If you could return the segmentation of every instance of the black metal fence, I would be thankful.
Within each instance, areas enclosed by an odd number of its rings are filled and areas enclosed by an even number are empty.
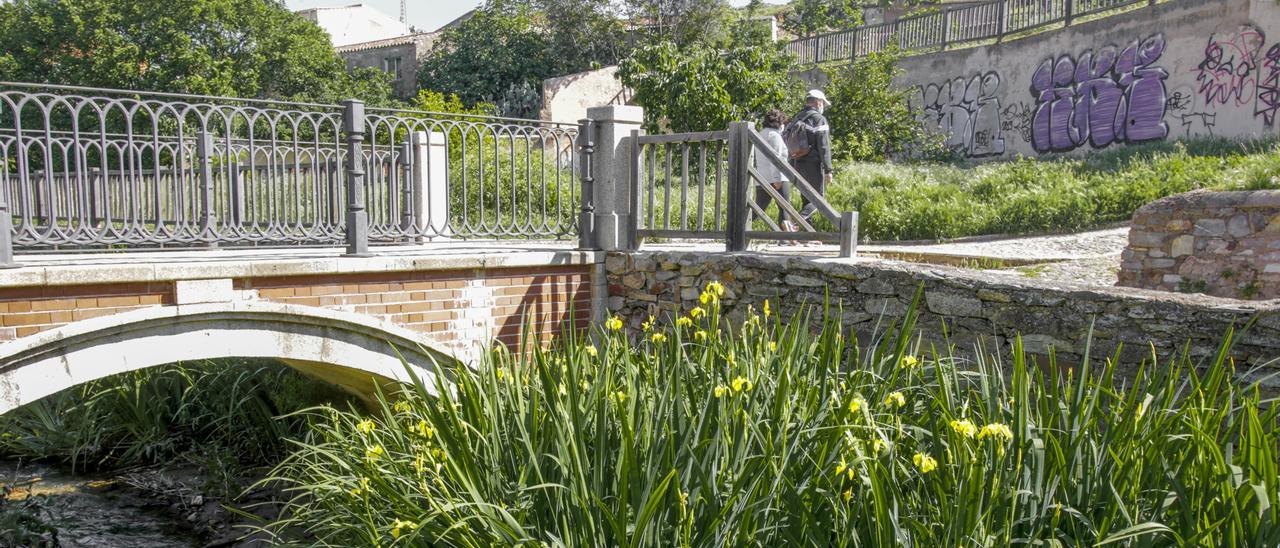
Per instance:
[[[787,50],[797,55],[803,65],[845,60],[893,49],[905,52],[913,52],[945,49],[953,45],[982,40],[999,40],[1011,34],[1029,31],[1056,24],[1071,25],[1075,19],[1138,4],[1154,5],[1159,0],[993,0],[976,3],[941,7],[935,11],[902,18],[892,22],[858,27],[796,40],[788,44]]]
[[[335,244],[346,241],[350,253],[366,253],[370,244],[409,242],[440,238],[563,238],[576,235],[578,189],[575,147],[579,126],[537,121],[373,108],[356,101],[331,105],[0,82],[0,209],[1,227],[19,250],[186,246]]]

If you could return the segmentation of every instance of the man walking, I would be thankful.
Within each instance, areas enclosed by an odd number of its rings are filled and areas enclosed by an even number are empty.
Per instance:
[[[822,90],[814,89],[807,93],[804,107],[793,119],[786,132],[786,143],[790,151],[791,163],[796,170],[816,191],[820,195],[824,195],[826,184],[830,181],[833,170],[831,155],[830,128],[823,113],[830,104]],[[799,212],[807,221],[817,209],[807,198],[802,196],[803,209]]]

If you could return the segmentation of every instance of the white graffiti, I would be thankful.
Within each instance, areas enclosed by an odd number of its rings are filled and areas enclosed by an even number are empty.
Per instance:
[[[924,122],[936,127],[947,138],[946,145],[970,157],[980,157],[1002,155],[1006,149],[1001,127],[1001,109],[998,95],[1001,83],[999,75],[993,71],[967,78],[958,78],[938,84],[928,84],[917,89],[917,97]]]

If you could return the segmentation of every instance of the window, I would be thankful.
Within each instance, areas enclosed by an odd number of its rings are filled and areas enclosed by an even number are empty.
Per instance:
[[[401,57],[397,56],[398,57],[389,57],[383,58],[383,65],[382,67],[384,71],[392,75],[394,79],[398,81],[402,78],[401,67]]]

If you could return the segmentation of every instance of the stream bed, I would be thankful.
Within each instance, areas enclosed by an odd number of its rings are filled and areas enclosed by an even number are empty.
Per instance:
[[[245,534],[244,520],[224,508],[220,501],[210,499],[199,493],[202,482],[199,470],[188,466],[138,468],[102,474],[73,474],[62,468],[48,464],[0,460],[0,494],[6,499],[0,503],[0,527],[18,527],[14,516],[21,514],[27,537],[20,545],[74,547],[199,547],[266,546],[261,539],[240,540]],[[6,545],[4,532],[0,531],[0,545]],[[263,494],[258,501],[271,499]]]

